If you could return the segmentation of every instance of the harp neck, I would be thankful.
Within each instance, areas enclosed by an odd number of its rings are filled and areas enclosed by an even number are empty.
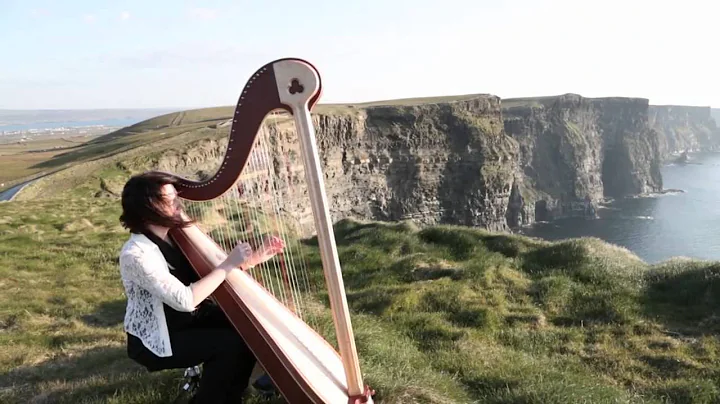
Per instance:
[[[298,133],[308,189],[317,235],[320,252],[334,320],[340,353],[346,373],[349,395],[356,396],[363,394],[363,383],[356,349],[355,342],[335,240],[331,217],[329,210],[314,128],[312,122],[308,103],[309,99],[300,92],[293,92],[293,82],[297,90],[301,90],[299,86],[312,88],[319,85],[319,77],[312,71],[308,70],[298,77],[289,64],[276,64],[275,74],[278,79],[278,90],[282,102],[290,107]],[[282,83],[292,83],[289,91],[280,87]]]
[[[218,170],[209,178],[203,181],[196,181],[186,178],[178,177],[179,183],[177,187],[179,195],[184,199],[195,201],[204,201],[216,198],[228,191],[236,182],[246,165],[258,133],[266,116],[274,110],[285,110],[292,113],[293,109],[288,103],[303,100],[305,110],[310,110],[317,102],[321,93],[321,81],[314,67],[308,63],[298,59],[289,58],[275,61],[267,64],[256,71],[246,84],[238,100],[232,121],[226,152]],[[317,79],[310,85],[300,80],[300,77],[314,77]],[[278,73],[285,74],[281,78]]]

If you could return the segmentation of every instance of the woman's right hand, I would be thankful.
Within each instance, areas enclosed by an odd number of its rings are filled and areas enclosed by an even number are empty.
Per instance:
[[[267,236],[263,238],[260,246],[257,250],[253,251],[246,264],[250,266],[253,266],[261,264],[267,261],[277,254],[281,253],[285,247],[284,241],[280,238],[276,236]]]

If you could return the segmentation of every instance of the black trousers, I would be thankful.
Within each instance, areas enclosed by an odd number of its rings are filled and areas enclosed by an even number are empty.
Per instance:
[[[178,328],[170,329],[170,337],[172,357],[159,357],[147,349],[137,337],[128,334],[128,356],[151,371],[182,368],[203,364],[203,371],[199,387],[192,402],[205,404],[242,403],[242,396],[248,385],[250,377],[256,363],[255,357],[219,308],[214,307]]]

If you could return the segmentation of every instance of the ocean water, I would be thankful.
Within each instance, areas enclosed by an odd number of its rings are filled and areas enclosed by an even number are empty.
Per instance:
[[[42,110],[6,110],[0,109],[0,132],[10,132],[61,128],[74,128],[90,126],[121,127],[132,125],[147,119],[180,110],[176,108],[150,108],[148,109],[116,109]]]
[[[19,124],[12,124],[0,125],[0,132],[7,131],[21,131],[49,129],[62,128],[74,128],[92,126],[121,127],[129,126],[144,120],[141,118],[118,118],[114,119],[105,119],[81,121],[38,122]]]
[[[720,260],[720,153],[703,153],[692,155],[689,165],[669,165],[662,168],[664,189],[679,189],[685,192],[619,200],[600,210],[598,219],[567,219],[549,223],[538,224],[524,230],[524,234],[551,240],[556,240],[573,237],[592,236],[627,248],[649,263],[657,263],[672,257],[679,256],[710,260]]]

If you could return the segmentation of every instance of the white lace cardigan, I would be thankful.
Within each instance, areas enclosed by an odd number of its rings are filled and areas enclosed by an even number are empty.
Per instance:
[[[120,271],[127,298],[127,306],[124,321],[124,327],[125,331],[139,338],[148,349],[158,356],[163,357],[172,356],[170,340],[163,307],[163,303],[179,311],[190,312],[194,310],[192,290],[190,286],[186,286],[170,273],[170,269],[158,246],[145,236],[141,234],[131,234],[130,238],[122,247],[119,258]]]

